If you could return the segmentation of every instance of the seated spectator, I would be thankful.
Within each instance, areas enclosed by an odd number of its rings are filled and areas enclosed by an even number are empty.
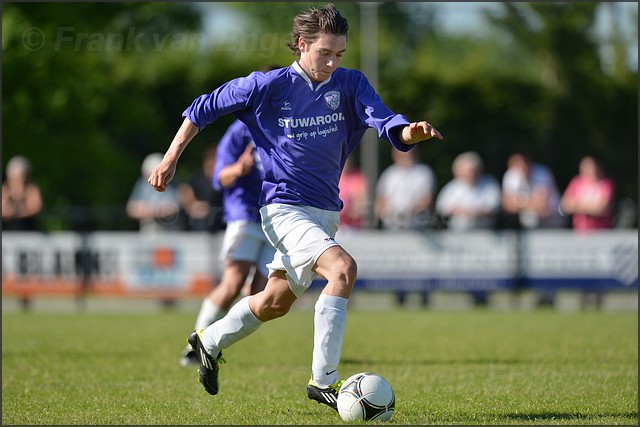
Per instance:
[[[571,179],[561,199],[562,212],[572,216],[572,228],[577,231],[587,231],[597,229],[606,229],[612,226],[613,207],[615,192],[615,186],[613,180],[605,174],[602,164],[593,156],[587,155],[580,160],[579,167],[579,173]]]
[[[188,182],[181,184],[178,188],[179,195],[184,212],[186,216],[186,229],[192,231],[202,231],[215,232],[224,229],[224,225],[222,207],[222,192],[214,189],[213,184],[213,176],[216,159],[216,145],[211,145],[204,150],[201,166],[202,167],[193,172]]]
[[[177,189],[177,185],[173,181],[164,192],[157,192],[148,184],[147,180],[153,170],[159,164],[163,157],[162,153],[151,153],[144,159],[141,170],[141,176],[136,180],[126,206],[126,211],[128,216],[139,221],[140,231],[146,232],[169,231],[181,230],[183,228],[179,216],[180,210],[180,206]]]
[[[513,153],[508,160],[508,168],[503,176],[502,185],[502,207],[511,228],[544,228],[565,227],[564,219],[560,213],[560,194],[557,188],[554,176],[547,166],[532,161],[530,157],[522,153]]]
[[[8,162],[6,168],[6,179],[2,185],[2,230],[27,230],[31,231],[39,229],[37,218],[43,208],[43,202],[41,193],[39,187],[32,179],[32,170],[30,161],[25,156],[14,156]]]
[[[368,223],[367,217],[369,208],[368,183],[366,176],[362,173],[360,169],[353,165],[354,164],[350,156],[346,161],[339,181],[340,197],[343,203],[343,208],[340,214],[340,226],[344,228],[361,228]]]
[[[443,187],[437,197],[435,208],[440,217],[447,219],[447,227],[452,230],[459,231],[482,228],[494,228],[501,203],[501,190],[498,181],[491,175],[483,174],[484,168],[483,161],[477,153],[469,151],[456,156],[452,164],[452,170],[454,178]]]
[[[431,219],[431,215],[436,187],[436,179],[431,167],[419,161],[419,145],[408,152],[402,152],[392,147],[391,153],[393,164],[386,168],[379,177],[376,187],[376,195],[374,206],[376,217],[380,220],[382,228],[390,230],[414,230],[423,229],[429,226]]]

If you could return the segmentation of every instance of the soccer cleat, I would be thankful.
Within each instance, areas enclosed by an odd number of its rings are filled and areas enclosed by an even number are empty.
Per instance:
[[[332,408],[337,412],[337,399],[340,388],[344,382],[344,380],[338,380],[334,383],[324,388],[317,386],[312,376],[307,386],[307,394],[309,398],[318,402],[326,405]]]
[[[209,394],[214,395],[218,394],[218,362],[226,363],[225,362],[220,351],[217,357],[215,358],[209,355],[204,348],[201,335],[205,328],[194,330],[188,339],[188,341],[195,353],[199,366],[199,380]]]
[[[180,366],[184,367],[196,365],[199,363],[195,352],[190,345],[186,345],[188,346],[183,350],[180,360]]]

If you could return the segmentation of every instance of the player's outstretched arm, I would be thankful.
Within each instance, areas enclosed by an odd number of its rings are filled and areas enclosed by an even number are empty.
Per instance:
[[[186,147],[199,131],[199,128],[186,117],[181,126],[177,132],[170,146],[165,154],[163,159],[152,172],[148,179],[148,183],[157,191],[164,192],[175,175],[178,159]]]
[[[409,125],[404,127],[400,133],[400,138],[403,143],[408,145],[412,145],[417,143],[434,137],[442,141],[443,137],[438,130],[426,121],[421,121],[419,122],[413,122]]]

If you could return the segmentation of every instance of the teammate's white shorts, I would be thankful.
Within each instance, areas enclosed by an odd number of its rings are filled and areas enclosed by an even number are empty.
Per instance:
[[[261,208],[262,226],[265,234],[276,250],[273,262],[267,265],[270,273],[280,269],[286,271],[290,289],[298,297],[309,287],[317,275],[312,269],[319,256],[330,247],[338,245],[334,239],[340,221],[339,212],[324,210],[312,207],[281,204],[270,204]]]
[[[222,264],[226,260],[255,262],[258,270],[266,277],[269,271],[266,265],[273,260],[275,252],[274,248],[267,239],[259,223],[245,220],[237,220],[228,223],[225,230],[221,249],[219,259]]]

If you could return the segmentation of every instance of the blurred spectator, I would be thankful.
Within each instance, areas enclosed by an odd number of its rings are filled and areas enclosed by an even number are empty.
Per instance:
[[[560,213],[560,194],[557,188],[553,174],[547,166],[532,161],[530,157],[523,153],[513,153],[508,160],[508,168],[503,177],[502,186],[502,205],[507,228],[523,229],[565,227],[564,217]],[[556,294],[556,290],[549,290],[540,292],[538,306],[553,306]]]
[[[140,231],[147,232],[151,232],[175,230],[179,230],[183,228],[179,217],[180,209],[177,186],[173,181],[164,192],[157,192],[148,184],[147,179],[156,166],[159,164],[163,157],[162,153],[151,153],[144,159],[141,170],[141,176],[136,180],[126,206],[126,211],[128,216],[139,221]]]
[[[508,168],[503,176],[502,185],[502,205],[509,228],[542,228],[565,227],[564,219],[560,213],[560,194],[557,188],[553,174],[547,166],[532,161],[530,157],[523,153],[513,153],[508,160]]]
[[[192,231],[202,231],[215,232],[224,229],[222,206],[222,192],[213,188],[213,175],[216,159],[216,146],[213,145],[206,148],[203,153],[201,168],[195,171],[186,183],[182,183],[178,188],[178,192],[182,206],[186,215],[186,229]]]
[[[340,226],[346,228],[360,228],[368,223],[367,215],[369,206],[368,185],[368,180],[358,167],[354,165],[350,156],[346,161],[339,181],[340,197],[343,203],[343,208],[340,214]]]
[[[32,172],[31,163],[25,156],[14,156],[8,162],[6,168],[6,179],[2,185],[2,230],[28,230],[32,231],[39,229],[37,219],[43,208],[42,196],[39,187],[32,179]]]
[[[402,152],[392,147],[391,154],[393,163],[382,172],[376,187],[376,196],[374,209],[376,216],[381,222],[382,228],[392,230],[423,229],[429,225],[436,187],[436,179],[431,167],[426,164],[419,162],[419,146],[408,152]]]
[[[417,230],[426,228],[430,224],[436,186],[436,179],[431,167],[419,161],[419,145],[412,150],[408,152],[402,152],[394,148],[391,149],[392,164],[383,171],[378,180],[376,187],[374,210],[375,214],[383,229],[392,230]],[[395,294],[398,305],[405,305],[407,291],[397,290]],[[429,299],[429,292],[425,290],[422,294],[422,306],[428,305]]]
[[[579,167],[579,173],[571,179],[561,199],[562,212],[572,216],[572,228],[577,231],[584,231],[611,228],[612,222],[615,187],[613,180],[605,174],[603,167],[600,161],[593,156],[587,155],[580,160]]]
[[[461,231],[480,228],[491,228],[495,226],[497,215],[500,209],[501,201],[501,190],[498,181],[492,176],[484,173],[484,165],[482,159],[476,152],[468,151],[457,156],[452,163],[452,170],[454,178],[443,187],[437,197],[435,207],[439,216],[447,219],[447,225],[450,230]]]

